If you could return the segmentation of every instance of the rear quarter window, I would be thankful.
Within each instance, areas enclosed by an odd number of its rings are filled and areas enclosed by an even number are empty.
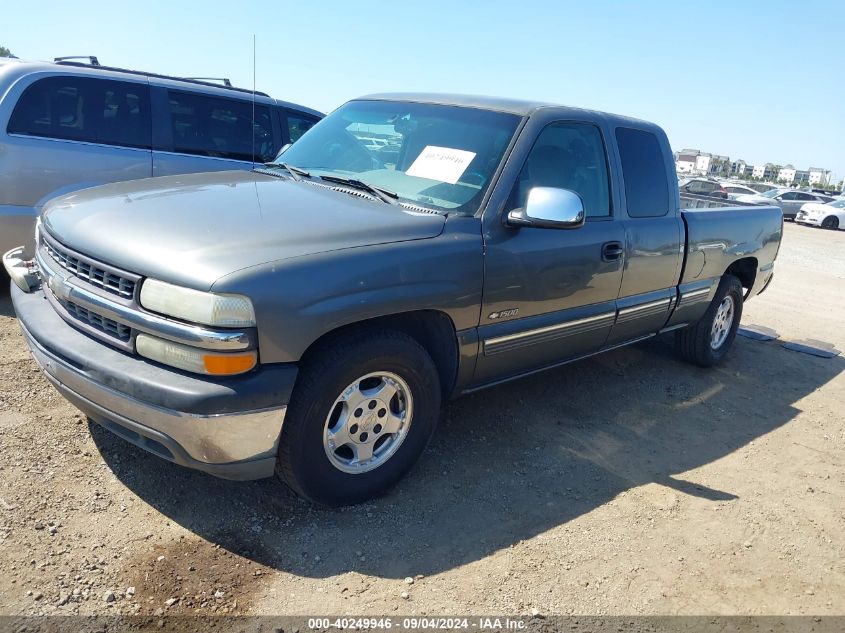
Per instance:
[[[628,216],[633,218],[660,217],[667,215],[670,210],[670,196],[665,163],[660,143],[655,135],[643,130],[619,127],[615,133],[622,163],[622,172],[626,196]]]

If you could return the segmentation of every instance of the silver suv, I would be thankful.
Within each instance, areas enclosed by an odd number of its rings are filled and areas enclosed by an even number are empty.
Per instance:
[[[0,60],[0,254],[19,245],[32,243],[35,216],[46,201],[58,195],[100,184],[162,175],[250,168],[253,161],[262,163],[273,159],[283,145],[294,141],[324,115],[314,109],[273,99],[263,93],[256,93],[254,100],[252,91],[196,80],[178,78],[102,66],[93,57],[86,63],[59,60],[53,63]]]

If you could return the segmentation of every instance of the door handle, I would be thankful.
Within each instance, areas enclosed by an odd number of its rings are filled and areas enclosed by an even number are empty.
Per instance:
[[[602,250],[602,260],[608,262],[617,261],[622,258],[624,251],[622,243],[617,241],[603,243]]]

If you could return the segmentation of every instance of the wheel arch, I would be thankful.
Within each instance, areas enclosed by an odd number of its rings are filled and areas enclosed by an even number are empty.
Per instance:
[[[338,339],[350,336],[362,335],[369,331],[389,330],[402,332],[412,338],[424,348],[431,357],[437,369],[444,401],[452,393],[457,380],[459,365],[459,347],[454,323],[449,315],[439,310],[417,310],[375,317],[340,326],[323,334],[309,345],[302,356],[302,362],[307,362],[308,358],[331,344]]]
[[[739,279],[745,291],[744,298],[747,299],[754,286],[759,266],[758,261],[756,257],[744,257],[736,260],[730,264],[725,272],[726,275],[733,275]]]

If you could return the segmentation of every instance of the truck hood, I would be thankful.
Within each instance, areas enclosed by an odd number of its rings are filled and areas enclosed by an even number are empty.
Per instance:
[[[435,237],[443,230],[445,216],[412,211],[312,184],[246,171],[228,171],[144,179],[92,188],[57,198],[46,205],[41,223],[53,237],[78,252],[129,271],[206,291],[220,277],[254,265],[334,250]]]

